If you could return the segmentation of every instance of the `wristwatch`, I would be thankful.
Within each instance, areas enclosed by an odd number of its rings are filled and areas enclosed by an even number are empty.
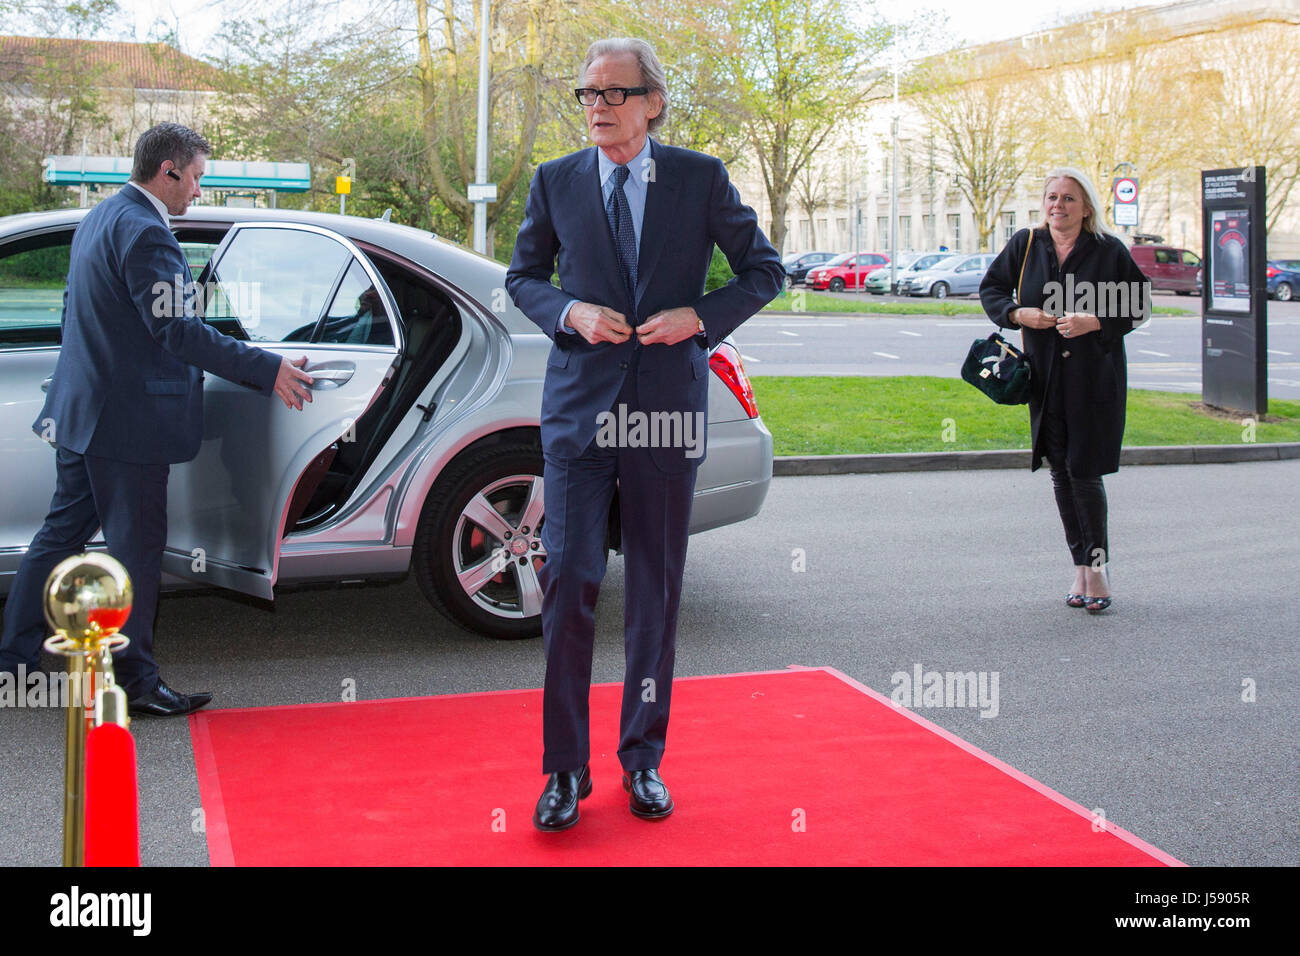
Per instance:
[[[697,318],[697,334],[705,334],[705,327],[702,318]]]

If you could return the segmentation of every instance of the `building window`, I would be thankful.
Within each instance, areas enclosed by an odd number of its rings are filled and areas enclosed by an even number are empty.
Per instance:
[[[849,219],[846,217],[841,217],[836,219],[838,237],[837,248],[846,248],[850,245],[849,224]]]
[[[829,242],[829,220],[824,218],[817,221],[817,243],[816,248],[825,248]]]
[[[1002,217],[1003,221],[1003,244],[1009,242],[1016,230],[1016,215],[1014,211],[1011,212],[1004,212]]]
[[[881,248],[889,248],[889,217],[883,216],[877,218],[877,230],[878,238]]]
[[[960,214],[951,214],[947,216],[948,225],[948,229],[951,239],[950,247],[952,251],[957,252],[961,251],[961,236],[960,232],[961,218]]]
[[[805,250],[810,250],[813,248],[811,235],[812,225],[811,220],[800,220],[799,224],[800,226],[801,248]]]
[[[935,227],[935,216],[928,214],[922,216],[922,224],[924,235],[924,247],[928,249],[932,249],[936,246]]]
[[[900,245],[904,248],[910,248],[912,241],[912,227],[910,215],[903,215],[899,217],[898,230],[899,228],[899,239]]]

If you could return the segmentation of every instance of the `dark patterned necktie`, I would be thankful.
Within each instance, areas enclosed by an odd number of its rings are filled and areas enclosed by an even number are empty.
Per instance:
[[[630,207],[623,188],[631,172],[626,165],[618,165],[613,172],[614,186],[606,206],[607,216],[630,299],[634,302],[637,277],[637,254],[636,241]]]

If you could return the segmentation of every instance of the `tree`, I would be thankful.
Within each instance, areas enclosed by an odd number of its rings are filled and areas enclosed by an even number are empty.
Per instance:
[[[851,13],[869,14],[872,9],[848,5],[844,0],[738,0],[729,8],[730,40],[721,50],[738,91],[742,125],[749,147],[758,160],[771,210],[770,238],[778,250],[784,248],[786,215],[796,180],[837,128],[856,117],[859,108],[876,91],[880,76],[869,69],[890,40],[890,27],[880,25],[864,29],[854,26]],[[875,24],[884,24],[878,16],[871,17]]]
[[[1300,178],[1300,132],[1294,118],[1294,104],[1300,100],[1300,82],[1291,48],[1278,47],[1279,43],[1294,44],[1296,27],[1272,23],[1244,25],[1250,28],[1221,32],[1207,41],[1192,88],[1194,108],[1209,133],[1199,139],[1196,157],[1201,168],[1265,165],[1267,197],[1266,228],[1272,232]]]
[[[1008,70],[1006,63],[993,67],[975,64],[970,57],[948,56],[926,62],[910,79],[909,86],[921,92],[917,106],[929,125],[949,171],[972,210],[980,251],[989,248],[998,216],[1028,170],[1038,162],[1046,128],[1034,113],[1038,99],[1025,72]],[[1011,82],[1002,73],[1017,72],[1017,79]]]

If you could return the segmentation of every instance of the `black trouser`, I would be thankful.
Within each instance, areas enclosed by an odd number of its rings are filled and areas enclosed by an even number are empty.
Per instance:
[[[1089,565],[1101,570],[1110,560],[1107,531],[1107,502],[1102,477],[1081,478],[1070,473],[1067,460],[1067,431],[1060,388],[1060,379],[1056,379],[1049,390],[1040,425],[1041,448],[1050,468],[1057,505],[1074,566]]]

